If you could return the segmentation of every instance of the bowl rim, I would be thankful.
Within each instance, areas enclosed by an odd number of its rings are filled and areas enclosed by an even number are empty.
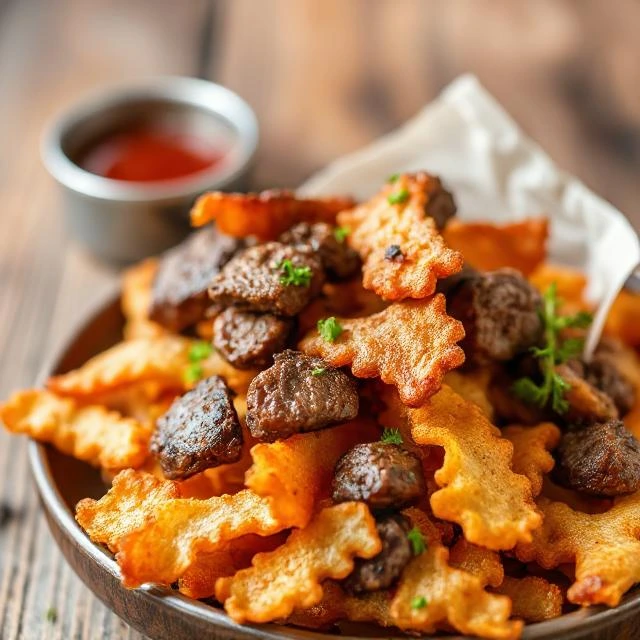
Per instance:
[[[245,636],[262,640],[280,640],[288,638],[305,638],[311,640],[328,640],[335,637],[344,640],[363,640],[363,636],[327,634],[291,626],[278,625],[273,623],[249,625],[236,623],[222,610],[184,595],[170,588],[154,583],[147,583],[135,590],[159,606],[164,606],[184,615],[194,616],[211,624],[229,630],[234,630]],[[120,580],[121,574],[115,559],[107,550],[91,541],[78,524],[54,481],[48,458],[49,446],[30,439],[28,443],[28,455],[31,471],[44,508],[55,520],[62,532],[103,571]],[[608,623],[629,618],[635,610],[640,617],[640,587],[627,592],[617,607],[610,608],[602,606],[583,608],[550,620],[525,625],[521,640],[554,640],[561,637],[568,640],[588,630],[592,632]],[[101,312],[120,301],[120,295],[112,290],[100,302],[92,307],[80,320],[62,343],[62,347],[54,351],[46,362],[37,378],[37,385],[42,386],[47,377],[54,373],[66,354],[72,347],[80,334],[89,329]],[[432,640],[469,640],[470,636],[423,636]],[[406,640],[407,636],[387,635],[388,640]]]
[[[151,77],[141,80],[107,84],[84,93],[75,101],[65,107],[50,119],[41,137],[40,150],[41,159],[48,172],[64,187],[91,198],[120,202],[163,201],[198,195],[216,185],[221,187],[235,181],[249,166],[258,147],[259,125],[255,113],[246,101],[233,91],[217,83],[194,77],[165,75]],[[67,156],[62,147],[62,140],[79,122],[92,117],[98,117],[105,109],[146,99],[156,99],[204,110],[224,121],[235,131],[235,140],[230,149],[229,162],[223,162],[176,180],[152,182],[131,182],[115,180],[94,174],[82,168]]]

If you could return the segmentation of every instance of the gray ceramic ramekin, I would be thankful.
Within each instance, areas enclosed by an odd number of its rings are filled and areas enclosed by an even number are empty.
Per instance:
[[[105,88],[86,97],[57,117],[47,129],[42,142],[42,158],[47,169],[64,189],[64,210],[66,221],[74,236],[95,254],[112,261],[131,262],[162,251],[180,241],[188,232],[188,211],[196,197],[204,191],[215,189],[241,189],[257,147],[258,139],[258,124],[254,113],[244,100],[226,88],[201,79],[182,77],[160,77],[136,83]],[[109,179],[89,172],[79,166],[78,160],[93,144],[112,134],[137,127],[165,123],[193,135],[223,140],[226,152],[223,162],[176,181],[156,182],[129,182]]]

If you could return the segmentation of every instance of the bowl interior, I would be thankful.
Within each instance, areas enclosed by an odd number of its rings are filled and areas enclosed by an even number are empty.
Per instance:
[[[271,624],[246,626],[234,624],[220,608],[186,598],[175,591],[152,585],[129,591],[120,586],[118,568],[111,555],[89,541],[73,518],[75,504],[84,497],[100,498],[106,489],[98,471],[86,464],[62,454],[50,447],[33,442],[29,445],[31,466],[53,535],[75,571],[100,598],[121,617],[156,640],[167,640],[176,637],[176,628],[182,640],[200,640],[203,633],[215,638],[258,638],[262,640],[274,640],[287,638],[326,639],[337,636]],[[622,637],[633,638],[633,621],[640,613],[640,587],[627,594],[620,605],[613,609],[594,607],[577,611],[546,622],[528,625],[523,634],[523,640],[612,639]],[[114,299],[98,310],[74,335],[52,367],[47,367],[44,374],[63,373],[82,364],[89,358],[121,340],[124,321],[120,311],[119,299]],[[370,626],[349,624],[342,628],[344,640],[356,640],[365,637],[397,637],[393,633]]]

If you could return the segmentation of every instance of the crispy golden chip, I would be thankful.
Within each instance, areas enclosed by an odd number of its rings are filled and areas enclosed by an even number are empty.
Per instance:
[[[493,587],[497,587],[503,582],[504,576],[504,571],[499,554],[495,551],[469,543],[464,537],[461,537],[450,550],[449,564],[453,567],[467,572],[479,578],[483,587],[488,585]]]
[[[246,486],[270,502],[274,514],[296,527],[304,528],[311,518],[318,498],[328,497],[335,466],[340,456],[357,443],[378,439],[380,431],[374,423],[361,418],[330,429],[295,435],[285,440],[255,445],[251,450],[253,465],[246,474]]]
[[[487,638],[514,639],[519,637],[523,624],[518,621],[510,621],[511,605],[509,598],[489,593],[484,588],[481,578],[449,565],[449,551],[440,542],[436,529],[423,514],[419,520],[414,518],[415,510],[408,510],[415,525],[419,527],[428,544],[426,550],[411,561],[402,574],[391,608],[392,617],[398,627],[407,630],[416,630],[428,633],[435,631],[437,626],[447,623],[461,633],[481,636]]]
[[[443,237],[448,246],[462,254],[466,263],[481,271],[491,271],[506,267],[517,269],[526,276],[533,272],[545,259],[548,234],[548,221],[544,218],[529,218],[522,221],[503,224],[494,224],[487,222],[464,222],[454,219],[444,228]]]
[[[396,385],[403,403],[409,406],[419,406],[439,389],[443,378],[446,373],[464,362],[464,352],[456,343],[464,337],[464,330],[461,323],[447,316],[445,309],[446,301],[441,293],[425,300],[396,303],[377,314],[363,318],[338,320],[343,331],[334,342],[328,342],[316,332],[307,336],[300,344],[300,348],[307,353],[321,356],[334,366],[350,366],[355,377],[366,378],[380,377],[384,383]]]
[[[573,603],[586,606],[596,604],[616,606],[625,592],[640,579],[640,492],[616,500],[613,507],[604,513],[590,514],[575,511],[564,503],[552,502],[544,498],[539,498],[539,504],[544,516],[542,527],[534,532],[532,542],[518,545],[516,549],[517,558],[525,562],[535,561],[545,569],[556,568],[559,564],[576,562],[575,572],[576,580],[568,592],[568,599]]]
[[[546,422],[533,427],[517,426],[509,426],[502,430],[502,435],[512,442],[514,448],[512,469],[515,473],[526,476],[530,480],[533,497],[537,497],[541,492],[544,475],[552,470],[554,466],[554,459],[550,452],[558,445],[561,435],[559,428],[553,424]]]
[[[430,504],[436,517],[458,523],[462,528],[468,541],[495,550],[510,549],[519,541],[531,541],[531,531],[540,525],[541,517],[532,498],[530,482],[524,476],[518,475],[511,470],[513,446],[507,439],[500,437],[500,431],[490,423],[480,409],[473,403],[466,401],[445,384],[441,390],[418,409],[404,409],[405,414],[410,424],[413,441],[422,446],[442,446],[445,452],[444,465],[435,474],[435,482],[442,488],[431,496]],[[397,403],[398,413],[404,410]]]
[[[76,519],[93,542],[105,544],[109,549],[115,552],[122,537],[140,527],[153,512],[157,506],[180,495],[177,483],[167,480],[161,480],[148,473],[131,469],[125,469],[114,478],[111,489],[99,500],[85,498],[76,505]]]
[[[605,333],[618,338],[626,344],[632,347],[636,348],[640,346],[640,295],[634,291],[622,290],[616,299],[609,313],[605,327]]]
[[[79,368],[64,374],[50,378],[47,384],[51,390],[58,394],[81,398],[144,382],[155,382],[160,388],[185,389],[197,382],[187,376],[193,365],[189,357],[190,351],[194,344],[194,340],[175,335],[166,335],[158,338],[139,339],[122,342],[94,357]],[[202,377],[221,375],[230,387],[240,393],[245,392],[255,372],[238,370],[230,365],[214,352],[207,358],[197,363]]]
[[[556,585],[539,576],[527,576],[523,578],[515,578],[507,576],[495,592],[509,597],[512,602],[512,617],[521,618],[528,622],[539,622],[557,617],[562,614],[563,596],[561,589]]]
[[[583,310],[591,310],[584,297],[584,291],[586,287],[586,277],[580,272],[569,267],[551,264],[541,264],[529,277],[531,284],[542,293],[548,290],[549,286],[555,283],[557,290],[557,296],[560,302],[558,311],[562,315],[572,315]]]
[[[277,239],[279,235],[298,222],[321,222],[334,223],[337,213],[353,206],[354,202],[351,198],[341,197],[310,199],[297,198],[294,192],[282,190],[271,190],[258,193],[233,193],[213,192],[202,195],[196,202],[191,211],[191,222],[193,226],[199,227],[213,221],[221,232],[236,237],[254,236],[264,241]]]
[[[158,268],[158,258],[149,258],[127,269],[122,277],[121,305],[126,321],[124,332],[125,339],[150,338],[156,337],[168,333],[165,328],[149,319],[149,311],[151,302],[153,282]]]
[[[221,578],[216,585],[216,598],[224,604],[226,612],[237,622],[264,622],[287,617],[297,608],[311,607],[321,601],[323,596],[322,581],[329,578],[344,579],[353,569],[355,557],[370,558],[381,551],[381,543],[377,534],[375,522],[364,503],[349,502],[322,509],[305,529],[295,530],[284,545],[270,553],[258,554],[253,560],[252,567],[241,571],[229,578]]]
[[[451,387],[455,392],[466,400],[474,403],[480,408],[490,421],[493,421],[494,415],[494,409],[487,395],[492,376],[492,370],[489,366],[466,371],[455,370],[448,372],[444,379],[444,383]]]
[[[9,431],[28,435],[38,441],[50,443],[62,452],[93,465],[111,469],[119,469],[141,466],[148,454],[150,427],[131,418],[126,418],[101,406],[77,406],[73,400],[59,397],[45,390],[28,390],[15,393],[6,404],[0,406],[0,419]]]
[[[147,582],[170,584],[180,578],[196,563],[198,554],[223,549],[229,541],[251,533],[263,536],[271,535],[289,527],[288,523],[274,517],[269,502],[248,489],[232,495],[225,495],[204,500],[181,498],[167,501],[157,506],[153,517],[142,527],[126,536],[120,543],[117,557],[125,585],[131,587]]]
[[[402,175],[392,184],[388,184],[372,199],[351,210],[344,211],[338,215],[338,224],[351,230],[347,241],[360,255],[363,260],[363,285],[386,300],[401,300],[407,298],[426,298],[434,293],[437,279],[447,277],[460,271],[463,266],[463,258],[461,254],[448,248],[438,230],[434,219],[425,213],[431,193],[438,179],[423,173],[412,175]],[[388,251],[396,251],[392,256]]]

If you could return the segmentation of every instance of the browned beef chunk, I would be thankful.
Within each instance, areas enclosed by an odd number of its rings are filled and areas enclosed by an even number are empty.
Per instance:
[[[425,214],[433,218],[438,229],[443,229],[446,225],[449,219],[455,215],[456,211],[456,206],[452,194],[444,188],[440,179],[431,175],[429,181],[427,182],[428,198],[425,210]]]
[[[379,442],[357,444],[342,456],[336,465],[332,489],[332,494],[334,502],[357,501],[364,501],[373,509],[400,508],[418,499],[425,492],[421,462],[414,454],[395,444]]]
[[[330,366],[321,359],[290,350],[274,355],[274,365],[258,374],[250,384],[247,396],[247,426],[255,438],[268,441],[289,437],[293,434],[321,429],[330,425],[347,421],[357,416],[359,407],[358,393],[354,380],[340,370]]]
[[[449,314],[463,323],[466,335],[461,344],[470,363],[483,364],[493,361],[508,361],[540,341],[543,327],[538,312],[541,302],[540,295],[519,272],[511,269],[501,269],[490,273],[478,274],[464,279],[449,293],[447,309]]]
[[[224,358],[234,366],[240,369],[253,368],[263,368],[271,365],[273,355],[284,348],[288,337],[293,326],[293,321],[288,318],[281,317],[271,314],[262,314],[239,310],[234,307],[229,307],[215,319],[213,329],[213,345]]]
[[[217,232],[215,227],[209,227],[192,235],[185,241],[165,254],[162,258],[153,286],[150,314],[151,319],[176,332],[193,325],[205,317],[205,312],[212,305],[207,294],[207,290],[213,278],[243,244],[243,242]]]
[[[344,582],[344,587],[350,592],[354,594],[376,591],[390,587],[398,578],[412,557],[411,547],[407,535],[410,529],[410,525],[407,519],[401,515],[392,515],[377,520],[376,525],[378,534],[382,543],[382,551],[369,560],[356,559],[353,571]]]
[[[319,255],[326,272],[330,280],[340,280],[348,278],[356,273],[360,266],[360,260],[358,255],[353,249],[349,248],[345,239],[341,242],[335,237],[335,227],[325,223],[310,224],[306,223],[299,223],[280,236],[280,242],[296,246],[308,246]]]
[[[156,430],[151,441],[151,451],[159,461],[165,476],[172,479],[186,478],[205,469],[237,461],[240,457],[243,440],[241,427],[232,400],[231,392],[221,377],[213,376],[199,382],[196,387],[181,397],[176,399],[168,411],[156,422]]]
[[[251,247],[237,254],[212,281],[209,291],[212,300],[225,306],[235,305],[246,310],[277,313],[278,315],[293,316],[297,314],[320,292],[324,279],[324,274],[320,258],[307,247],[294,247],[275,242],[263,244]],[[286,282],[287,275],[295,268],[296,282]]]
[[[611,497],[631,493],[640,489],[640,443],[626,428],[621,420],[612,420],[604,423],[594,423],[564,434],[556,454],[557,459],[556,476],[559,482],[570,488],[592,495]]]

